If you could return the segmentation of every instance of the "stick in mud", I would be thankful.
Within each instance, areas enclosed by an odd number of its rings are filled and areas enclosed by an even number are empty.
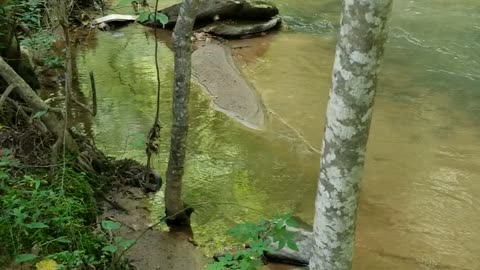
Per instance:
[[[93,71],[90,71],[89,74],[91,87],[92,95],[92,105],[93,107],[92,112],[92,116],[96,116],[97,112],[97,98],[95,80]]]

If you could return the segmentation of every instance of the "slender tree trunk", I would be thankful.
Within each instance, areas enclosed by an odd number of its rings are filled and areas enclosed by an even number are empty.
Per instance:
[[[167,220],[169,225],[189,225],[189,216],[184,209],[185,207],[181,197],[182,185],[182,179],[184,171],[184,165],[186,153],[185,149],[188,130],[188,104],[190,92],[191,78],[191,58],[192,46],[191,38],[199,0],[184,0],[180,10],[179,17],[173,33],[173,37],[175,49],[174,70],[175,74],[173,98],[173,120],[171,134],[171,146],[166,178],[165,202],[166,208],[166,215],[171,217]]]
[[[315,204],[316,210],[314,222],[314,245],[312,257],[310,261],[310,270],[347,270],[352,268],[357,207],[361,181],[377,83],[377,76],[380,60],[383,54],[386,37],[386,24],[391,8],[392,0],[344,0],[340,31],[336,51],[331,90],[327,110],[317,197]]]

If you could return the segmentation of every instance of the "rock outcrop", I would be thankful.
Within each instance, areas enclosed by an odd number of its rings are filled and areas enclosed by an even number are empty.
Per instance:
[[[277,27],[281,22],[279,15],[279,11],[276,6],[269,2],[261,0],[208,0],[202,1],[196,19],[197,31],[202,31],[229,38],[235,38],[263,33]],[[161,10],[160,12],[168,16],[169,20],[166,26],[168,28],[173,28],[177,20],[180,8],[180,3]]]

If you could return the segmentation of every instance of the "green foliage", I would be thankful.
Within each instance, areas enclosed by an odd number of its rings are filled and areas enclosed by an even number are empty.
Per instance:
[[[292,214],[286,214],[284,215],[279,215],[269,221],[263,220],[257,223],[247,222],[236,226],[228,231],[228,234],[235,238],[240,244],[247,243],[250,248],[241,250],[233,254],[227,253],[216,262],[212,262],[207,266],[207,270],[218,270],[222,269],[243,270],[253,270],[258,268],[263,265],[261,259],[265,252],[273,252],[272,243],[275,244],[277,250],[281,249],[286,246],[293,250],[298,250],[295,240],[295,234],[287,229],[289,227],[299,227],[292,219]]]
[[[29,0],[25,1],[18,1],[17,8],[17,13],[19,17],[20,22],[26,25],[31,30],[37,31],[41,29],[41,20],[45,7],[46,1],[42,0]]]
[[[39,175],[27,175],[17,178],[12,177],[6,168],[0,172],[0,237],[2,244],[0,251],[8,255],[9,259],[15,258],[16,263],[34,262],[47,259],[51,259],[58,263],[60,269],[83,269],[87,266],[91,268],[103,269],[111,265],[113,260],[119,261],[112,256],[113,249],[117,250],[128,247],[134,242],[121,238],[112,238],[111,233],[102,233],[94,230],[97,214],[95,195],[90,180],[86,175],[77,173],[67,168],[64,173],[63,179],[53,184],[48,183],[45,176]],[[119,224],[109,221],[104,221],[101,228],[106,232],[110,232],[119,228]],[[7,265],[6,261],[0,261],[0,265]]]
[[[56,56],[46,56],[42,58],[46,66],[50,68],[57,68],[64,67],[64,59],[61,58]]]
[[[42,26],[41,19],[46,8],[46,0],[8,0],[5,6],[0,7],[0,49],[8,48],[11,44],[9,44],[10,40],[3,40],[6,44],[1,44],[2,40],[2,36],[10,36],[9,31],[16,29],[22,29],[16,32],[16,35],[19,39],[22,46],[26,48],[35,55],[39,55],[41,59],[47,67],[53,68],[60,67],[64,65],[63,59],[54,54],[53,45],[55,41],[54,35],[50,33],[46,33],[42,32]]]
[[[140,13],[138,18],[137,20],[141,23],[152,23],[156,21],[157,24],[161,24],[164,28],[166,24],[167,24],[169,20],[168,16],[162,13],[158,13],[155,15],[154,13],[150,12],[144,12]]]
[[[139,1],[135,0],[122,0],[116,5],[119,7],[123,7],[132,6],[134,10],[135,13],[139,15],[137,19],[137,21],[143,24],[148,23],[155,23],[160,24],[164,27],[169,21],[169,20],[168,16],[162,13],[156,13],[145,10],[141,12],[138,11],[138,5]]]
[[[41,19],[46,6],[46,0],[11,0],[7,1],[5,6],[0,7],[0,25],[10,24],[11,25],[21,25],[25,28],[33,32],[39,31],[41,28]]]
[[[56,40],[53,34],[47,33],[39,32],[31,36],[27,37],[21,40],[21,45],[26,48],[30,51],[42,56],[42,60],[47,67],[52,68],[64,67],[64,60],[61,58],[55,55],[53,49],[53,45]]]
[[[11,160],[11,149],[7,149],[3,151],[3,155],[0,161],[0,168],[3,167],[8,167],[17,165],[16,162]],[[2,173],[0,170],[0,175],[2,175]]]
[[[19,254],[15,259],[15,263],[19,264],[32,261],[36,259],[38,256],[31,254]]]

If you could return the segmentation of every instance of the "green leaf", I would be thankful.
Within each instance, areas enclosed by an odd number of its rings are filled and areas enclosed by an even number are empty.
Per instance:
[[[45,224],[40,222],[38,222],[34,223],[26,224],[26,228],[27,227],[31,229],[38,229],[49,228],[49,226]]]
[[[46,111],[40,111],[36,112],[33,116],[32,119],[35,119],[40,118],[48,112]]]
[[[15,257],[15,263],[19,264],[32,261],[39,257],[33,254],[22,254]]]
[[[118,223],[106,220],[103,220],[101,224],[103,229],[111,231],[116,230],[120,228],[120,225]]]
[[[296,222],[291,219],[287,219],[285,223],[286,223],[287,226],[295,228],[298,228],[299,226]]]
[[[279,250],[283,248],[283,246],[284,248],[287,242],[285,239],[283,239],[279,241],[278,248]]]
[[[4,156],[9,156],[12,152],[12,150],[11,149],[7,149],[5,150],[4,151]]]
[[[40,186],[41,182],[37,180],[37,181],[34,182],[35,190],[38,190]]]
[[[295,251],[299,251],[298,247],[295,241],[291,240],[288,240],[287,242],[287,246],[291,249]]]
[[[121,236],[117,236],[115,237],[114,238],[114,242],[115,244],[119,244],[121,242],[125,240],[126,239]]]
[[[152,12],[141,12],[139,15],[138,19],[137,19],[140,23],[144,23],[148,21],[149,21],[149,20],[151,13]]]
[[[109,245],[104,247],[103,246],[102,251],[111,253],[113,254],[117,252],[118,248],[117,246]]]
[[[72,242],[72,241],[67,239],[63,237],[61,238],[56,239],[57,242],[68,244]]]
[[[119,245],[120,247],[127,248],[133,245],[134,243],[135,245],[135,240],[125,240],[127,241],[120,242]]]
[[[157,13],[156,16],[156,21],[161,24],[164,28],[165,26],[169,21],[169,20],[168,16],[162,13]]]
[[[0,167],[2,167],[9,166],[11,162],[8,160],[4,159],[0,161]]]

